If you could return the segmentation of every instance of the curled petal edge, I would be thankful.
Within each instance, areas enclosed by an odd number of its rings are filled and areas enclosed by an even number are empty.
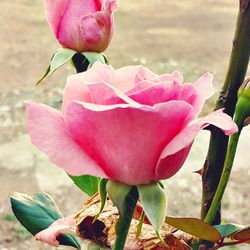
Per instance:
[[[237,125],[233,122],[231,117],[223,112],[223,108],[210,114],[203,118],[197,120],[193,122],[188,126],[181,131],[170,143],[166,146],[161,155],[160,160],[181,150],[189,146],[194,140],[199,131],[210,125],[213,125],[223,130],[226,135],[230,135],[235,133],[239,130],[238,129]]]

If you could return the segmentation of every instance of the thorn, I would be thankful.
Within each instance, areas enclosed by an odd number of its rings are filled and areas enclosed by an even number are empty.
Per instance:
[[[202,168],[198,170],[193,172],[194,173],[199,174],[201,177],[203,175],[204,169]]]

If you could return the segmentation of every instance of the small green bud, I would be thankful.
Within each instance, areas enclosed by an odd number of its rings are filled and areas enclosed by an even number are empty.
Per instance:
[[[247,78],[243,83],[239,89],[238,94],[238,100],[236,105],[235,116],[237,121],[244,125],[248,124],[247,120],[249,121],[250,113],[250,78]],[[238,125],[240,125],[239,123]]]
[[[248,97],[249,99],[250,97],[250,77],[246,79],[243,83],[239,89],[238,93],[238,97],[239,99],[241,95],[244,95]]]

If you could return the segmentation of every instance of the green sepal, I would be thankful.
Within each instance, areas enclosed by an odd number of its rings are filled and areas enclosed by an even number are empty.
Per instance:
[[[56,51],[52,57],[49,65],[41,79],[37,81],[37,85],[42,82],[45,78],[50,76],[59,68],[63,65],[70,61],[71,59],[77,52],[73,50],[64,48],[61,48],[57,50]]]
[[[105,56],[103,54],[95,52],[84,52],[80,54],[84,55],[89,62],[90,66],[91,66],[96,62],[98,61],[102,63],[102,64],[106,64],[106,60],[107,60]]]
[[[13,212],[21,224],[34,236],[41,231],[48,228],[53,222],[63,217],[62,213],[60,211],[52,198],[48,194],[44,193],[23,194],[19,193],[15,193],[10,196],[10,200]],[[71,246],[80,249],[80,244],[74,236],[64,234],[57,238],[61,246],[62,245]]]
[[[129,193],[132,188],[133,187],[119,182],[109,180],[107,183],[106,188],[108,194],[110,198],[115,205],[118,209],[120,216],[123,216],[125,212],[124,209],[124,203],[126,199],[126,198],[129,194]]]
[[[73,181],[76,186],[82,190],[82,191],[90,196],[94,195],[98,190],[100,179],[99,177],[91,176],[87,175],[79,176],[73,176],[69,175],[69,176]]]
[[[97,215],[95,216],[94,221],[96,221],[101,213],[102,213],[103,210],[106,202],[107,194],[106,187],[108,180],[104,178],[100,180],[99,185],[99,190],[100,200],[101,204],[100,209]]]
[[[136,206],[139,197],[137,187],[124,184],[118,182],[112,181],[109,180],[106,187],[107,192],[110,198],[116,206],[118,208],[119,214],[119,220],[116,226],[116,232],[117,236],[114,245],[113,250],[119,250],[124,249],[124,247],[129,229],[131,221],[133,217],[134,210]]]
[[[151,223],[154,228],[158,231],[164,223],[165,219],[165,215],[167,206],[167,201],[166,194],[164,190],[158,182],[155,182],[150,184],[137,186],[142,206],[147,217]]]

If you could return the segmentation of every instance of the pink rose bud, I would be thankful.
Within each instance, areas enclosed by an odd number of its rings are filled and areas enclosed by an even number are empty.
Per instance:
[[[185,161],[195,138],[199,131],[211,124],[220,128],[228,135],[237,132],[237,127],[230,117],[221,110],[217,110],[205,117],[197,119],[206,99],[213,95],[212,75],[208,73],[204,75],[194,83],[182,83],[182,76],[177,72],[170,74],[158,75],[141,66],[129,66],[116,70],[109,66],[96,62],[89,71],[69,77],[64,92],[62,112],[56,110],[48,106],[31,102],[27,103],[28,125],[32,142],[49,156],[50,160],[72,175],[92,175],[122,182],[131,185],[147,184],[159,180],[166,179],[177,173]]]
[[[60,44],[64,47],[80,52],[92,51],[93,52],[102,52],[107,48],[111,39],[113,31],[113,17],[112,13],[116,6],[116,0],[45,0],[45,8],[48,22],[55,36]]]

